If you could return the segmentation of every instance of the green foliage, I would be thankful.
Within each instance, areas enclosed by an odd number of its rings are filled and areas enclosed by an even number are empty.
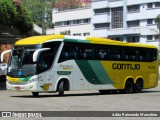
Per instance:
[[[160,14],[159,14],[156,19],[158,29],[160,30]]]
[[[16,7],[12,4],[11,0],[0,0],[0,23],[6,25],[12,26],[15,21],[15,19],[18,13],[17,14]]]
[[[25,33],[26,33],[31,30],[33,29],[33,22],[31,17],[25,9],[21,10],[23,11],[23,14],[18,14],[16,18],[15,27],[19,29],[23,35],[24,32]]]
[[[70,30],[67,30],[60,32],[60,34],[65,35],[70,35],[71,33],[71,31]]]
[[[14,27],[18,29],[19,29],[20,33],[23,34],[24,34],[29,31],[33,29],[33,22],[30,15],[29,14],[22,6],[17,6],[11,1],[13,0],[0,0],[0,23],[10,27]]]
[[[44,27],[44,25],[46,29],[47,28],[52,27],[52,9],[54,6],[54,4],[55,0],[22,0],[22,3],[24,4],[22,4],[31,14],[35,24],[39,25],[40,27]]]

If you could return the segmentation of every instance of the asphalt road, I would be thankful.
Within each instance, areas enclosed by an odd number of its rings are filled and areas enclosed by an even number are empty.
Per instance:
[[[30,92],[10,92],[4,89],[4,86],[3,89],[1,84],[0,97],[0,111],[160,111],[160,85],[156,88],[143,90],[143,92],[141,93],[131,94],[127,94],[111,93],[104,95],[100,95],[98,91],[75,91],[65,92],[65,96],[63,97],[59,97],[57,93],[45,93],[47,94],[41,93],[38,98],[34,98]],[[158,119],[156,120],[160,119],[155,117],[150,119],[149,118],[145,118],[145,120]],[[126,118],[130,120],[134,119],[135,118]],[[76,120],[83,119],[81,118],[76,118]],[[54,118],[57,119],[65,119],[63,118]],[[90,118],[86,118],[87,120],[92,118],[89,117]],[[71,119],[69,118],[64,118],[69,120]],[[118,119],[116,118],[111,118],[116,120]],[[118,118],[123,120],[125,118]],[[102,118],[100,119],[104,119],[106,118]],[[142,118],[138,118],[140,119],[142,120]]]

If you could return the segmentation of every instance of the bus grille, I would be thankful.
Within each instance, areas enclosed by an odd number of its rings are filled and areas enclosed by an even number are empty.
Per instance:
[[[16,85],[25,85],[29,83],[27,82],[10,82],[8,81],[9,84]]]

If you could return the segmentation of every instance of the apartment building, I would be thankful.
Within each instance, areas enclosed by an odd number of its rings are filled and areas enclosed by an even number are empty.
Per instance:
[[[78,2],[82,4],[78,4],[75,6],[70,8],[66,4],[62,2],[64,4],[62,5],[58,4],[59,7],[53,10],[53,21],[55,30],[55,34],[58,34],[62,32],[69,31],[69,34],[79,36],[87,36],[92,35],[90,36],[105,37],[110,38],[116,40],[127,42],[132,42],[149,43],[158,45],[159,34],[159,30],[157,28],[156,18],[160,13],[160,1],[158,0],[91,0],[93,1],[87,0],[72,0],[75,1],[80,1]]]
[[[53,8],[53,21],[55,30],[55,34],[63,33],[67,32],[65,33],[76,36],[89,36],[91,34],[92,28],[91,20],[92,14],[91,1],[82,0],[78,0],[76,4],[76,2],[77,1],[73,0],[73,2],[69,3],[71,2],[67,0],[63,0],[59,3],[56,3],[56,6],[54,10]]]
[[[160,1],[158,0],[92,0],[92,7],[93,11],[92,20],[92,35],[100,37],[108,37],[112,39],[129,42],[152,43],[157,45],[158,44],[159,34],[158,36],[159,31],[158,31],[156,22],[156,18],[160,13]]]

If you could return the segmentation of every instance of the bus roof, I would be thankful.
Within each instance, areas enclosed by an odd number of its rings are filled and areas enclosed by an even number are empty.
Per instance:
[[[118,41],[105,38],[91,37],[84,37],[76,36],[60,35],[46,35],[44,36],[36,36],[25,38],[20,40],[15,43],[17,45],[26,45],[41,44],[47,42],[51,40],[57,39],[61,39],[65,41],[72,42],[86,43],[105,44],[115,45],[126,46],[142,47],[157,48],[156,46],[148,44],[132,43]]]
[[[115,45],[126,46],[141,47],[158,48],[157,47],[157,46],[150,44],[146,44],[142,43],[144,44],[140,43],[133,43],[118,41],[105,38],[91,37],[90,37],[85,38],[93,43],[102,44],[108,44]]]
[[[37,44],[41,44],[47,41],[55,39],[63,39],[64,37],[64,35],[47,35],[43,36],[34,36],[26,38],[20,40],[15,43],[17,45],[28,45]]]

